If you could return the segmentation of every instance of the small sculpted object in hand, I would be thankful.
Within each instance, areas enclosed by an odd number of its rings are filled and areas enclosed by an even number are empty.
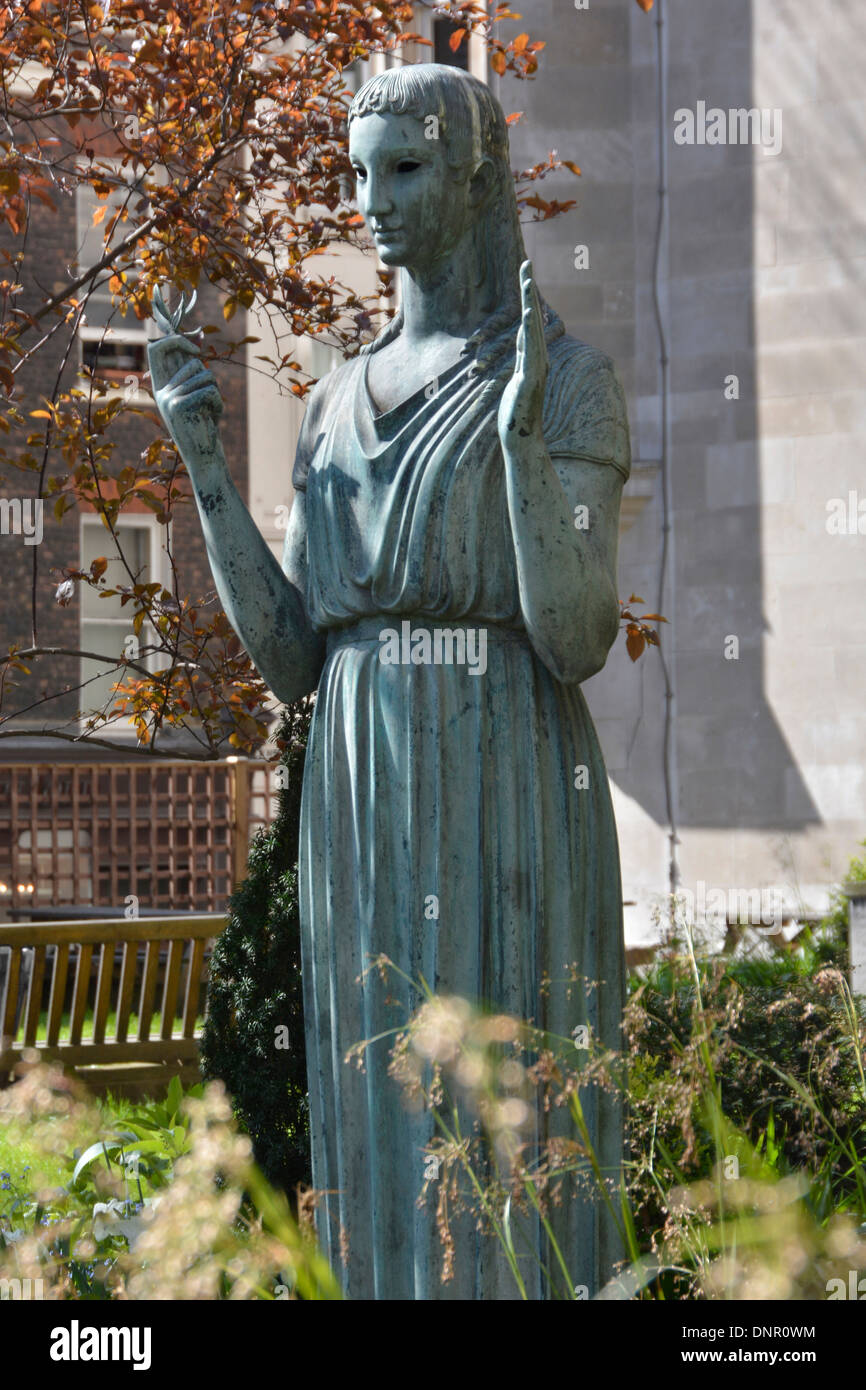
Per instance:
[[[319,1237],[352,1299],[573,1298],[575,1284],[595,1293],[620,1255],[616,1229],[600,1196],[577,1190],[567,1174],[547,1228],[534,1212],[521,1216],[516,1268],[469,1214],[454,1219],[453,1274],[443,1283],[435,1189],[421,1202],[434,1116],[406,1108],[388,1066],[393,1034],[419,1002],[409,980],[524,1018],[565,1041],[581,1030],[603,1047],[619,1048],[625,977],[618,847],[605,766],[580,684],[602,668],[619,626],[616,561],[620,496],[631,465],[623,390],[609,358],[569,334],[539,292],[523,247],[503,111],[485,85],[449,65],[421,64],[389,69],[364,84],[349,108],[349,150],[359,205],[383,263],[400,268],[400,310],[376,339],[317,383],[308,400],[292,473],[295,496],[280,568],[232,484],[219,439],[220,394],[178,319],[149,351],[156,399],[192,478],[217,587],[226,612],[265,680],[284,702],[317,691],[302,790],[299,880],[312,1157]],[[596,1089],[586,1103],[586,1126],[604,1175],[616,1188],[622,1157],[622,1116],[616,1099]],[[515,1123],[529,1163],[573,1134],[568,1114],[529,1102]],[[344,1062],[349,1048],[371,1037],[363,1072]],[[369,964],[384,955],[398,968],[384,982]],[[474,1118],[461,1092],[452,1097],[470,1134]],[[483,636],[485,663],[470,661]],[[551,1232],[570,1273],[565,1282]]]
[[[188,299],[183,295],[174,311],[168,309],[159,286],[154,292],[152,302],[154,319],[165,336],[149,345],[148,354],[152,385],[161,414],[187,466],[193,468],[210,454],[216,454],[219,446],[218,422],[223,410],[223,404],[214,376],[201,362],[199,348],[193,336],[179,331],[182,320],[194,307],[196,300],[195,291]]]

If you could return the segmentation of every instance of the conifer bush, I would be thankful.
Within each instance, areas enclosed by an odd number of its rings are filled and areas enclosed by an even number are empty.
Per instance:
[[[209,972],[208,1009],[201,1049],[203,1077],[221,1080],[232,1098],[235,1114],[252,1139],[255,1160],[270,1181],[288,1191],[310,1179],[308,1112],[301,976],[297,861],[302,777],[312,704],[301,702],[285,708],[277,741],[286,773],[280,779],[277,817],[268,829],[259,832],[250,848],[247,878],[230,898],[227,926],[215,944]]]

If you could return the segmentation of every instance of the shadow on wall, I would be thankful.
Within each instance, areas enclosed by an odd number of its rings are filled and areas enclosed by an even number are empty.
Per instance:
[[[662,247],[661,302],[670,360],[670,477],[674,534],[664,611],[674,624],[662,632],[677,694],[676,763],[679,826],[793,831],[821,819],[767,698],[763,676],[766,638],[762,528],[762,496],[759,451],[773,445],[759,440],[755,315],[755,270],[775,256],[773,242],[755,216],[755,161],[782,166],[787,150],[775,155],[737,143],[698,143],[707,128],[703,110],[752,108],[751,0],[729,0],[723,11],[667,0],[666,138],[669,206],[668,243]],[[527,118],[512,129],[516,163],[548,144],[581,164],[582,180],[551,189],[553,196],[578,198],[578,208],[528,236],[545,291],[566,320],[569,332],[611,353],[625,385],[632,424],[634,471],[625,498],[652,493],[644,507],[628,505],[620,549],[620,595],[640,594],[656,609],[661,548],[661,455],[660,344],[653,303],[653,270],[659,200],[656,24],[635,7],[608,0],[576,14],[566,0],[555,0],[533,20],[533,36],[547,40],[543,81],[505,95],[506,109],[525,109]],[[585,686],[613,781],[659,824],[667,824],[662,758],[665,695],[657,653],[650,651],[633,667],[620,638],[604,671]],[[675,113],[684,108],[694,113],[694,144],[674,142]],[[575,243],[588,246],[588,269],[575,269]],[[778,141],[771,114],[754,132]]]

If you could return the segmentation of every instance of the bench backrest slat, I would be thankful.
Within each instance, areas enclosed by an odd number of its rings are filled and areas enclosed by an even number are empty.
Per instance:
[[[20,951],[13,949],[10,953],[6,984],[6,996],[3,1004],[2,1019],[2,1037],[14,1037],[16,1021],[21,958]]]
[[[24,1031],[24,1043],[26,1047],[34,1047],[38,1035],[45,968],[46,948],[43,944],[35,947],[27,998]]]
[[[104,1041],[114,967],[115,943],[103,942],[101,949],[93,1021],[93,1042],[98,1043]]]
[[[116,1040],[119,1044],[125,1043],[127,1038],[138,956],[138,947],[136,943],[126,941],[123,946],[121,973],[118,997]]]
[[[149,1040],[156,993],[157,975],[159,960],[159,947],[156,941],[147,942],[140,1000],[138,1039],[143,1042]]]
[[[70,1044],[80,1044],[86,1010],[89,989],[93,946],[87,943],[80,946],[74,982],[70,1018]]]
[[[68,974],[69,954],[69,943],[62,943],[56,947],[56,954],[51,983],[46,1041],[48,1045],[56,1045],[59,1039]]]
[[[184,1038],[190,1038],[194,1036],[201,982],[204,964],[205,942],[201,938],[190,942],[191,947],[184,999],[182,1033]]]

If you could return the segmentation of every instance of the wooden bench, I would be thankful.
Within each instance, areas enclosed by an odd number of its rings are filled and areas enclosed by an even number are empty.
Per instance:
[[[10,947],[4,988],[0,988],[0,1084],[13,1078],[17,1062],[37,1049],[42,1059],[59,1062],[96,1091],[159,1093],[175,1074],[185,1082],[197,1080],[200,1033],[195,1030],[206,976],[206,947],[225,927],[225,914],[195,915],[0,925],[0,947]],[[129,1037],[133,1000],[138,1003],[136,1037]],[[110,1036],[106,1037],[110,1012],[115,1011],[116,1021]],[[60,1038],[65,1013],[68,1017],[68,1039]],[[151,1036],[153,1014],[159,1013],[157,1036]],[[93,1021],[85,1037],[85,1020],[90,1005]],[[19,985],[27,975],[27,984],[19,999]],[[47,1001],[47,1023],[39,1026]]]

